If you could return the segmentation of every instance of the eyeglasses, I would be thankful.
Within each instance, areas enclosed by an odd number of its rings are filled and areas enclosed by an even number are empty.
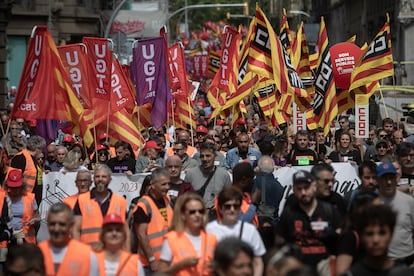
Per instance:
[[[240,204],[223,204],[223,206],[225,210],[229,210],[233,208],[235,210],[241,209],[240,208]]]
[[[109,154],[105,152],[98,152],[98,155],[101,156],[106,156]]]
[[[332,183],[336,180],[335,179],[331,179],[327,178],[328,179],[318,179],[324,182],[325,184],[329,184],[331,181]]]
[[[194,214],[198,213],[202,215],[206,214],[205,213],[205,210],[203,209],[190,209],[192,210],[188,210],[188,214],[190,215],[194,215]]]
[[[387,135],[379,135],[379,138],[383,139],[387,137]]]
[[[224,129],[221,131],[226,132],[230,132],[230,129]]]

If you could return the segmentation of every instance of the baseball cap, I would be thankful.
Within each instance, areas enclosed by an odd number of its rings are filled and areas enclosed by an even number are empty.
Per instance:
[[[383,162],[383,163],[378,164],[376,172],[378,177],[380,177],[386,174],[397,174],[397,171],[393,164],[390,162]]]
[[[96,151],[104,150],[108,150],[108,148],[104,145],[100,144],[99,146],[98,144]]]
[[[315,180],[314,176],[309,172],[308,171],[300,170],[293,175],[293,184],[306,183],[310,184],[311,183]]]
[[[216,121],[216,125],[221,126],[225,124],[225,121],[221,119],[219,119]]]
[[[238,120],[237,118],[236,124],[241,125],[245,124],[246,123],[244,118],[239,118]]]
[[[204,126],[200,125],[196,128],[196,133],[206,133],[204,134],[208,133],[208,129]]]
[[[65,136],[62,142],[65,143],[74,143],[75,141],[74,137],[72,135],[69,135]]]
[[[103,225],[112,224],[122,224],[124,223],[122,219],[119,215],[115,214],[109,214],[105,216],[103,220]]]
[[[11,169],[8,174],[7,179],[7,186],[13,188],[17,188],[22,186],[23,184],[23,175],[21,170],[19,169]]]
[[[150,140],[149,142],[148,140],[144,146],[144,149],[148,149],[152,148],[155,149],[161,149],[157,144],[155,141]]]

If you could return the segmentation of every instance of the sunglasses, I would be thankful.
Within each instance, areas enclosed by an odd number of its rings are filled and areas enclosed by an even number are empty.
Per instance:
[[[194,214],[198,213],[202,215],[206,214],[205,213],[205,210],[203,209],[190,209],[192,210],[188,210],[188,214],[190,215],[194,215]]]
[[[101,156],[106,156],[109,154],[105,152],[98,152],[98,155]]]
[[[326,178],[328,179],[319,179],[322,181],[326,184],[329,184],[331,181],[332,183],[336,180],[334,179],[330,179]]]
[[[230,129],[224,129],[221,131],[226,132],[230,132]]]
[[[223,206],[225,210],[229,210],[233,208],[235,210],[241,209],[240,208],[240,204],[223,204]]]
[[[387,135],[379,135],[379,137],[383,139],[387,137]]]

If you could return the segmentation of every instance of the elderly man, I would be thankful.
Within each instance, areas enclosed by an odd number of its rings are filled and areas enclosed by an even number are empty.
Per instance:
[[[48,211],[47,223],[50,239],[40,243],[39,246],[44,256],[44,260],[46,271],[46,275],[99,275],[98,264],[96,257],[91,248],[87,245],[76,240],[71,237],[71,229],[74,224],[74,220],[71,208],[63,203],[59,202],[51,206]]]
[[[67,204],[71,209],[73,209],[75,205],[80,194],[86,193],[89,192],[92,182],[92,176],[90,171],[85,169],[83,169],[78,171],[76,176],[75,183],[78,190],[78,193],[75,194],[70,196],[63,199],[63,202]]]
[[[66,156],[68,151],[66,147],[62,146],[58,146],[56,147],[55,156],[55,161],[51,162],[49,167],[52,172],[56,172],[61,171],[59,170],[63,168],[63,162]]]
[[[101,230],[103,218],[106,214],[116,214],[125,219],[126,217],[126,207],[127,203],[125,198],[112,192],[108,187],[111,181],[111,169],[107,166],[103,164],[100,164],[95,167],[94,174],[94,188],[89,192],[81,194],[75,204],[73,211],[75,218],[75,223],[73,229],[73,237],[98,249],[101,245],[99,238]],[[130,233],[127,224],[125,224],[126,233]],[[129,235],[127,235],[126,245],[129,246]]]
[[[23,178],[26,185],[27,191],[35,194],[37,204],[41,204],[40,203],[42,196],[42,183],[38,183],[38,174],[43,173],[37,169],[37,163],[36,158],[43,150],[46,145],[45,139],[36,135],[32,135],[34,136],[29,137],[27,141],[26,148],[13,157],[11,161],[11,167],[19,169],[23,172]]]

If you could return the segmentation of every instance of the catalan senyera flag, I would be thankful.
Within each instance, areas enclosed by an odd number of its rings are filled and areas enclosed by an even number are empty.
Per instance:
[[[82,43],[86,45],[88,53],[87,57],[88,63],[88,69],[87,71],[89,76],[88,81],[90,86],[91,94],[95,98],[99,98],[110,102],[111,82],[111,74],[112,58],[113,52],[109,50],[108,43],[108,39],[104,38],[88,37],[82,37]]]
[[[91,105],[91,101],[92,97],[89,90],[87,66],[87,52],[85,44],[77,43],[79,44],[72,44],[60,46],[57,47],[60,56],[66,70],[70,78],[73,90],[75,91],[81,103],[84,108],[89,108]]]
[[[291,57],[292,55],[292,64],[294,68],[295,68],[301,79],[309,79],[313,77],[312,72],[310,68],[309,53],[306,37],[304,30],[304,26],[303,22],[302,22],[297,32],[296,38],[292,45]],[[307,95],[303,97],[295,95],[294,100],[301,112],[305,112],[307,108],[311,105],[314,93],[314,85],[310,85],[306,87]]]
[[[273,114],[275,108],[276,102],[276,88],[274,84],[270,81],[261,81],[258,88],[254,93],[255,96],[261,109],[264,116],[268,118],[270,118]]]
[[[312,114],[307,114],[308,127],[312,129],[318,125],[324,129],[324,134],[328,135],[331,123],[336,116],[338,112],[336,96],[336,89],[334,80],[329,48],[328,47],[328,40],[327,33],[323,17],[321,17],[321,21],[318,42],[319,56],[318,63],[318,67],[316,71],[315,88],[315,93]]]
[[[135,106],[133,114],[137,115],[133,117],[134,124],[139,128],[137,129],[141,131],[145,128],[147,128],[152,125],[151,116],[151,109],[152,105],[150,104],[145,104],[140,106]]]
[[[238,51],[240,43],[240,35],[238,31],[230,27],[226,26],[224,29],[222,36],[222,49],[221,51],[222,55],[220,59],[220,65],[219,69],[211,83],[207,96],[212,107],[217,108],[224,105],[228,97],[237,92],[238,84],[238,79],[239,53]]]
[[[282,19],[280,25],[280,35],[279,35],[282,46],[283,46],[288,54],[289,55],[291,54],[292,38],[291,32],[289,28],[286,12],[286,9],[283,8],[283,14]]]
[[[177,95],[174,95],[175,106],[175,114],[185,127],[190,126],[194,129],[195,129],[196,125],[196,123],[194,119],[194,110],[193,101],[189,101],[189,96],[184,94],[185,93],[177,93]]]
[[[354,69],[352,72],[349,90],[353,89],[383,78],[394,75],[394,70],[392,53],[391,40],[389,16],[387,12],[387,21],[375,37],[366,50],[362,53],[361,57],[355,65]]]
[[[26,57],[11,117],[18,118],[23,118],[27,120],[48,119],[66,120],[71,122],[77,124],[81,118],[84,110],[77,94],[73,91],[69,77],[65,69],[56,46],[51,35],[46,26],[34,26],[29,42]]]
[[[220,63],[221,51],[219,50],[210,50],[209,53],[208,66],[207,77],[210,78],[214,78],[220,67]]]

